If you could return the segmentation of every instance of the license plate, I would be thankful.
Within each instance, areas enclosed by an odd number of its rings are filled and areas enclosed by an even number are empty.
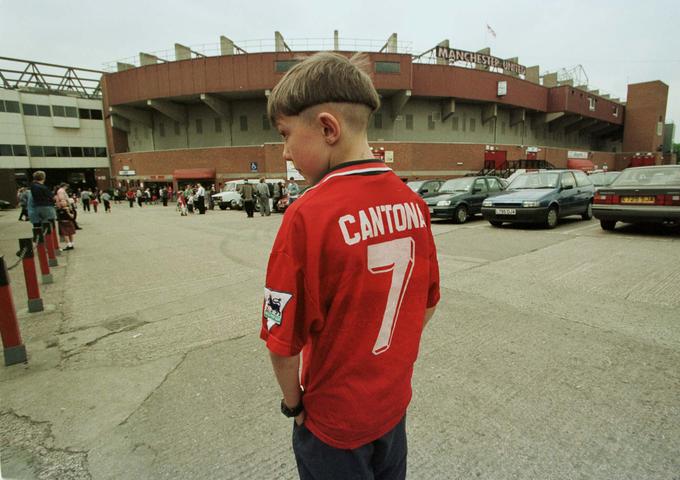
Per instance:
[[[430,214],[434,213],[434,209],[433,207],[429,207],[429,212]]]
[[[620,200],[621,203],[634,204],[654,204],[657,199],[653,196],[622,196]]]
[[[498,208],[494,210],[497,215],[516,215],[516,209]]]

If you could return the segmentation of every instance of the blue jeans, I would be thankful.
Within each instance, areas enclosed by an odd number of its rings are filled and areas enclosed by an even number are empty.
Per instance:
[[[407,444],[404,417],[396,427],[379,439],[352,450],[337,449],[324,443],[316,437],[303,425],[299,426],[293,421],[293,446],[300,480],[402,480],[406,478],[407,460]]]
[[[56,220],[56,214],[55,207],[51,206],[33,206],[29,211],[29,216],[32,224],[36,226],[40,226],[44,223],[47,223],[51,220]]]

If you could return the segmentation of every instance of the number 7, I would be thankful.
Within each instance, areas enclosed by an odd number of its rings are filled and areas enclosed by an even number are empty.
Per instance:
[[[412,237],[406,237],[368,246],[367,253],[367,264],[369,272],[376,274],[392,272],[391,284],[378,336],[372,350],[373,355],[379,355],[389,349],[403,298],[411,277],[414,261],[415,243]]]

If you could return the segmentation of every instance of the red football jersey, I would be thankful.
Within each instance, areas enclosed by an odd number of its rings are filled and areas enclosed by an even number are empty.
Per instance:
[[[261,334],[270,351],[282,356],[294,356],[302,351],[301,384],[304,388],[305,426],[320,439],[335,448],[353,449],[379,438],[392,429],[403,417],[411,398],[411,377],[418,350],[426,308],[435,306],[439,299],[439,274],[436,250],[430,228],[429,212],[426,203],[381,162],[370,160],[343,164],[333,170],[289,207],[276,238],[268,264]]]

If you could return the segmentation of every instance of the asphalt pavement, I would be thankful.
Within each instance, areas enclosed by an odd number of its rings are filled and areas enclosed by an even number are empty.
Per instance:
[[[29,363],[0,368],[0,461],[4,479],[297,479],[291,444],[292,424],[278,412],[280,396],[263,343],[258,338],[265,266],[281,216],[247,218],[242,211],[216,211],[181,218],[173,207],[151,206],[130,209],[126,204],[114,204],[112,213],[81,213],[74,251],[63,252],[53,270],[55,284],[41,286],[46,312],[28,314],[22,269],[11,270],[12,289]],[[554,230],[514,227],[495,228],[479,218],[463,225],[437,221],[433,226],[440,260],[443,299],[423,338],[414,376],[414,397],[408,413],[409,479],[680,479],[680,232],[627,226],[605,233],[596,221],[565,220]],[[30,236],[30,225],[17,221],[18,212],[0,212],[0,252],[10,262],[18,249],[17,238]]]

